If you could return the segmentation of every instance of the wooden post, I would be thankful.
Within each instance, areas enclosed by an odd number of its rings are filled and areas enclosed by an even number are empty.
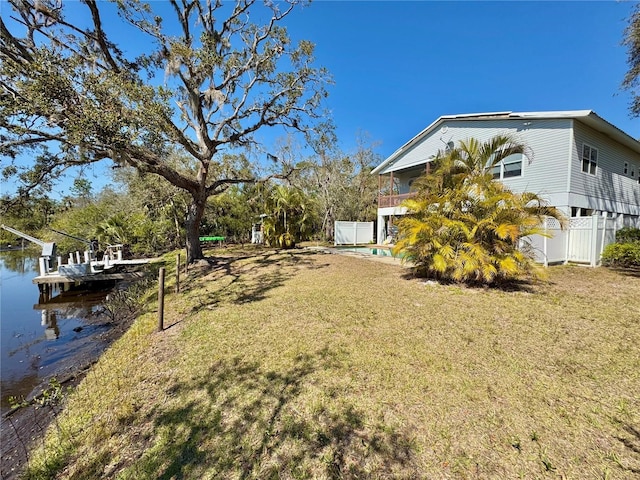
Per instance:
[[[393,172],[394,171],[390,172],[390,195],[393,196],[394,194],[394,188],[393,190],[394,184],[394,176]],[[391,205],[394,206],[396,205]]]
[[[158,330],[159,332],[163,331],[163,326],[164,304],[164,285],[165,269],[163,266],[159,271],[158,299]]]
[[[180,253],[179,252],[176,258],[176,293],[179,293],[180,289],[180,265],[181,261],[180,257]]]

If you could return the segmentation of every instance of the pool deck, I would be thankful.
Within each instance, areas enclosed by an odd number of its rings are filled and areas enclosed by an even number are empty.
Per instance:
[[[363,248],[374,249],[374,248],[390,250],[393,246],[391,245],[376,245],[368,244],[366,245],[358,245],[352,246],[345,245],[338,247],[305,247],[310,250],[321,251],[327,253],[345,255],[379,262],[402,267],[405,268],[410,268],[413,266],[408,262],[404,262],[399,258],[381,255],[376,255],[364,252],[357,252],[349,251],[348,248]]]

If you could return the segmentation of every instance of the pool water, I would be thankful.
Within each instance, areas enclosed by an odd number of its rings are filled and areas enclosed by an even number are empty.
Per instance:
[[[395,257],[392,252],[390,248],[371,247],[341,247],[337,250],[342,251],[366,254],[371,255],[378,256],[382,256]]]

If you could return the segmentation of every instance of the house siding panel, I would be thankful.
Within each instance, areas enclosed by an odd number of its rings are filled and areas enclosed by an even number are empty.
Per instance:
[[[570,140],[570,120],[564,119],[529,120],[523,119],[479,120],[468,120],[445,121],[432,133],[400,155],[394,162],[386,167],[381,173],[402,170],[425,163],[431,159],[438,150],[445,148],[449,141],[457,145],[459,141],[474,138],[482,142],[486,141],[498,134],[510,134],[522,141],[532,150],[531,159],[523,161],[522,176],[504,180],[505,184],[515,191],[531,191],[546,197],[563,193],[566,198],[568,150],[567,146]],[[398,172],[397,177],[402,179],[402,174]]]
[[[566,196],[567,190],[567,173],[568,150],[567,146],[570,140],[570,120],[564,119],[552,119],[548,120],[532,120],[528,126],[517,132],[518,138],[522,140],[531,151],[531,158],[523,162],[522,176],[503,180],[504,184],[514,191],[519,192],[527,191],[537,193],[549,201],[551,197]],[[523,124],[522,120],[512,120],[517,124]]]
[[[576,121],[574,127],[574,142],[572,146],[571,190],[573,206],[633,215],[640,215],[640,186],[638,179],[640,172],[640,155],[588,126]],[[597,170],[595,175],[583,172],[581,160],[582,148],[585,143],[598,150]],[[629,167],[628,173],[624,175],[624,165],[626,161]],[[631,177],[632,169],[635,175]]]

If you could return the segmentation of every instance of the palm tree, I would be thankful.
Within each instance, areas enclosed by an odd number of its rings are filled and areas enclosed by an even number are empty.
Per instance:
[[[435,171],[416,182],[418,191],[415,197],[403,203],[410,213],[399,222],[399,239],[395,248],[395,253],[402,253],[404,258],[413,262],[419,271],[429,276],[467,283],[491,283],[514,280],[527,275],[539,276],[541,272],[530,254],[518,248],[522,237],[535,234],[544,234],[541,224],[545,216],[556,218],[564,225],[564,218],[561,212],[545,203],[543,199],[533,193],[514,193],[502,184],[494,180],[491,171],[512,154],[527,154],[525,146],[509,136],[497,136],[483,143],[474,139],[459,142],[459,147],[439,152],[433,160]]]
[[[95,228],[95,235],[102,244],[125,244],[129,243],[130,235],[128,221],[124,214],[120,213],[119,212],[98,224]]]
[[[303,192],[299,189],[278,184],[272,191],[267,202],[267,210],[271,215],[265,219],[265,236],[268,243],[275,246],[289,248],[295,246],[295,243],[309,236],[315,217],[310,198],[306,197]]]

